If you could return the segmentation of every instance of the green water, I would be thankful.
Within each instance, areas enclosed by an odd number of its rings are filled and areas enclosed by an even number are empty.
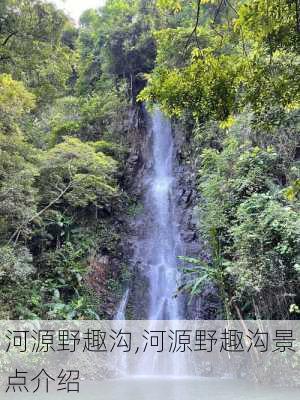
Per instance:
[[[13,393],[4,395],[4,399],[13,400],[23,398],[29,400],[33,399],[44,400],[44,399],[55,400],[75,399],[80,400],[185,400],[300,400],[300,389],[288,389],[266,386],[260,386],[245,382],[227,379],[201,378],[181,378],[138,377],[131,378],[101,381],[96,383],[80,382],[80,393],[57,393],[47,394]]]
[[[97,400],[177,400],[263,400],[300,400],[300,390],[286,389],[282,389],[258,386],[240,381],[235,381],[227,379],[175,378],[141,378],[126,379],[107,381],[97,385],[91,385],[89,388],[89,398]]]

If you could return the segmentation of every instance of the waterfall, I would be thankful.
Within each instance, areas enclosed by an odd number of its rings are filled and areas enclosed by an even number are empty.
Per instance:
[[[147,120],[147,135],[144,168],[141,182],[143,187],[142,212],[134,221],[136,231],[133,241],[134,249],[133,262],[138,268],[141,278],[133,284],[133,297],[137,291],[139,295],[134,306],[142,310],[142,318],[137,319],[158,320],[175,320],[182,319],[182,314],[180,297],[176,295],[180,276],[177,269],[178,256],[184,254],[178,223],[178,215],[176,203],[176,196],[177,184],[174,169],[176,160],[175,153],[175,147],[170,121],[161,113],[159,109],[155,109]],[[128,293],[125,293],[115,319],[123,319],[128,299]]]
[[[174,174],[175,148],[170,121],[156,108],[150,116],[147,127],[149,142],[149,146],[147,154],[146,167],[143,177],[144,196],[143,201],[143,212],[137,224],[139,229],[135,242],[135,263],[139,266],[148,284],[148,300],[143,305],[146,309],[144,316],[149,320],[175,320],[181,318],[180,302],[175,295],[178,285],[177,256],[183,254],[177,220],[175,201],[176,180]]]
[[[148,118],[146,143],[147,147],[142,182],[143,191],[142,212],[134,221],[136,232],[134,239],[134,250],[133,263],[138,266],[142,279],[137,283],[142,285],[141,296],[136,303],[136,307],[145,309],[144,318],[151,321],[147,329],[154,331],[162,326],[158,320],[178,320],[182,318],[180,302],[180,297],[176,295],[180,276],[177,269],[177,256],[184,254],[179,228],[176,201],[176,194],[177,184],[174,171],[175,161],[175,145],[170,122],[157,108]],[[128,355],[124,354],[119,364],[128,375],[147,375],[160,374],[176,376],[182,375],[186,364],[182,355],[173,354],[170,360],[155,356],[154,358],[149,351],[138,363],[132,364]],[[128,298],[129,291],[127,289],[119,306],[115,319],[120,320],[124,319]],[[133,292],[140,289],[133,284]]]
[[[125,320],[125,316],[127,304],[128,302],[129,293],[129,289],[128,287],[124,294],[122,298],[118,307],[117,312],[114,319],[117,320]]]
[[[173,192],[174,188],[173,164],[174,154],[174,146],[172,132],[170,123],[157,108],[153,113],[151,118],[152,124],[152,147],[153,167],[150,171],[147,180],[149,184],[145,201],[145,208],[151,217],[148,228],[149,232],[148,240],[145,257],[149,268],[148,272],[150,287],[150,304],[148,316],[150,320],[167,319],[179,319],[180,313],[178,299],[174,297],[177,287],[177,257],[179,249],[181,246],[180,236],[177,227]]]

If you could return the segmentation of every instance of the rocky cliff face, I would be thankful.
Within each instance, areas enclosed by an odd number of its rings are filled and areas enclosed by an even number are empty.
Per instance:
[[[129,132],[128,138],[130,149],[130,153],[128,158],[124,175],[126,177],[125,186],[130,198],[132,199],[132,213],[127,217],[126,222],[128,229],[127,234],[123,239],[122,247],[131,278],[129,284],[129,296],[126,316],[135,319],[147,319],[146,311],[148,300],[148,283],[143,270],[137,262],[133,261],[135,252],[135,244],[138,239],[142,239],[145,232],[141,216],[143,212],[142,203],[144,192],[143,181],[147,170],[151,168],[150,157],[150,138],[147,128],[147,114],[143,106],[136,106],[132,113],[131,128]]]
[[[149,285],[146,272],[141,258],[136,257],[136,243],[146,237],[145,224],[145,217],[142,206],[145,193],[145,178],[152,167],[151,150],[151,135],[148,128],[149,124],[149,117],[143,106],[132,111],[131,122],[131,128],[129,134],[130,152],[127,162],[125,174],[126,180],[125,184],[130,197],[134,200],[133,214],[127,218],[128,231],[123,240],[123,250],[125,259],[131,273],[130,290],[128,305],[127,316],[136,319],[147,319],[147,305],[149,301]],[[193,164],[187,155],[189,145],[186,132],[182,126],[172,123],[172,129],[175,147],[173,165],[175,178],[173,191],[177,210],[177,220],[184,250],[184,256],[199,258],[208,257],[207,246],[199,235],[199,219],[196,206],[200,200],[196,188],[196,172]],[[215,318],[218,300],[212,286],[204,289],[203,296],[194,299],[188,304],[187,297],[184,301],[184,315],[186,319],[209,318]]]
[[[175,164],[176,186],[176,202],[178,206],[180,230],[184,244],[185,252],[185,256],[203,260],[209,260],[210,254],[208,245],[201,235],[201,216],[198,211],[197,205],[202,201],[196,186],[197,170],[197,164],[194,162],[195,156],[191,150],[192,146],[190,142],[189,128],[184,127],[177,123],[173,123],[173,130],[176,146],[176,159]],[[186,300],[185,313],[186,319],[216,319],[220,305],[220,301],[216,289],[208,283],[203,289],[201,296],[195,296],[194,298]],[[187,277],[183,280],[190,279],[192,277]]]
[[[123,122],[123,142],[125,142],[128,148],[128,156],[120,175],[119,183],[125,193],[124,202],[118,213],[110,216],[110,223],[109,230],[122,240],[115,240],[111,238],[112,242],[108,248],[104,247],[99,248],[97,254],[91,256],[89,263],[90,265],[89,272],[86,277],[87,286],[95,295],[99,300],[99,314],[106,319],[114,319],[118,310],[118,306],[122,300],[122,295],[128,286],[137,288],[138,284],[143,282],[138,275],[138,269],[136,270],[131,261],[133,256],[132,239],[138,233],[134,215],[135,209],[142,195],[142,188],[141,183],[143,174],[146,167],[147,151],[149,147],[147,140],[147,133],[145,125],[145,116],[142,107],[136,106],[132,106],[127,115],[127,119]],[[133,315],[130,311],[130,307],[137,302],[132,298],[133,292],[131,291],[130,301],[127,312],[127,318],[131,318]],[[106,241],[110,242],[109,236]]]
[[[147,319],[149,304],[149,279],[146,266],[143,262],[143,246],[139,246],[147,236],[147,227],[153,217],[143,209],[146,189],[145,179],[153,167],[152,146],[152,136],[149,127],[149,115],[143,106],[134,106],[128,116],[126,137],[129,148],[128,156],[123,173],[122,184],[128,195],[129,200],[127,213],[114,217],[115,230],[119,232],[121,243],[114,255],[100,253],[95,260],[91,260],[91,272],[88,277],[88,284],[102,300],[101,310],[104,318],[113,318],[117,315],[118,306],[122,301],[122,294],[129,290],[126,312],[126,318],[135,319]],[[200,218],[197,211],[197,205],[201,200],[196,189],[196,168],[191,151],[188,132],[177,123],[172,123],[172,131],[174,147],[173,156],[173,166],[174,186],[172,192],[174,197],[173,202],[176,209],[176,219],[177,229],[180,233],[182,245],[182,256],[206,259],[210,258],[207,245],[199,233],[201,229]],[[181,295],[182,311],[182,316],[187,319],[216,319],[219,301],[215,288],[207,284],[201,296],[194,297],[191,302],[186,294]],[[112,279],[118,287],[113,290],[105,286],[105,282]],[[181,284],[190,277],[183,277]],[[182,263],[178,259],[178,269]],[[127,277],[124,281],[124,270]]]

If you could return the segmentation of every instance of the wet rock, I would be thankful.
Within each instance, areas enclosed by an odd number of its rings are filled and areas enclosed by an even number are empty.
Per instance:
[[[174,164],[174,188],[177,224],[184,244],[183,256],[203,259],[209,252],[205,241],[199,233],[199,217],[196,212],[196,208],[200,201],[199,195],[196,189],[196,173],[191,154],[187,155],[186,150],[189,134],[179,124],[173,124],[173,133],[175,148],[173,164]],[[132,275],[130,297],[128,305],[132,317],[136,319],[147,319],[147,309],[149,302],[149,286],[147,272],[143,264],[142,258],[134,260],[133,257],[137,251],[136,244],[139,240],[139,247],[143,249],[143,241],[147,236],[145,218],[154,219],[149,210],[147,215],[128,216],[125,221],[128,230],[124,236],[122,246],[124,258],[128,264]],[[139,108],[132,112],[131,119],[131,128],[129,133],[130,151],[124,174],[126,178],[125,187],[130,197],[138,203],[142,202],[145,195],[145,178],[153,166],[151,159],[151,136],[147,130],[147,116],[143,109]],[[212,285],[207,285],[201,296],[195,297],[189,306],[186,305],[186,318],[197,319],[211,319],[216,318],[220,304],[218,293]]]

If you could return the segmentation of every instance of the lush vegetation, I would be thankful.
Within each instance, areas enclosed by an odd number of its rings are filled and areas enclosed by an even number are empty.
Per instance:
[[[0,240],[0,318],[97,318],[111,315],[104,310],[108,295],[115,302],[125,275],[121,249],[122,219],[129,202],[122,186],[124,165],[128,151],[126,135],[129,128],[128,116],[131,103],[135,102],[136,94],[144,84],[138,73],[152,70],[154,58],[154,45],[146,19],[141,16],[132,21],[139,10],[138,2],[109,1],[100,12],[88,11],[83,15],[79,28],[51,3],[37,0],[1,1],[0,48]],[[106,254],[120,262],[114,267],[107,263]]]
[[[297,0],[198,0],[109,0],[101,10],[88,10],[82,15],[79,28],[50,3],[39,0],[2,0],[0,7],[0,318],[91,318],[112,317],[107,308],[108,297],[118,296],[122,283],[128,276],[122,253],[122,235],[126,234],[124,218],[132,207],[126,191],[124,171],[130,150],[128,140],[131,127],[130,117],[142,102],[157,103],[177,123],[183,124],[190,138],[184,161],[196,165],[199,197],[199,232],[207,239],[211,255],[208,262],[200,259],[188,260],[187,274],[191,273],[185,289],[197,297],[208,282],[212,282],[218,289],[224,305],[218,316],[240,318],[295,318],[300,314],[299,210],[300,185],[299,166],[300,151],[299,136],[300,99],[299,82],[300,13]],[[106,255],[115,260],[115,265],[107,265]]]
[[[296,1],[277,0],[270,2],[263,0],[241,1],[208,1],[191,2],[169,1],[159,1],[163,13],[183,13],[185,17],[179,26],[164,29],[157,32],[158,54],[156,67],[148,79],[148,85],[139,98],[152,102],[158,102],[169,115],[188,123],[193,132],[193,147],[191,152],[198,169],[198,186],[201,199],[199,206],[199,225],[202,233],[210,243],[211,259],[209,263],[199,260],[187,260],[194,266],[187,269],[192,278],[185,288],[194,295],[199,295],[208,280],[218,287],[224,303],[224,315],[228,317],[261,318],[289,318],[299,313],[299,118],[299,49],[300,39],[299,10]]]

